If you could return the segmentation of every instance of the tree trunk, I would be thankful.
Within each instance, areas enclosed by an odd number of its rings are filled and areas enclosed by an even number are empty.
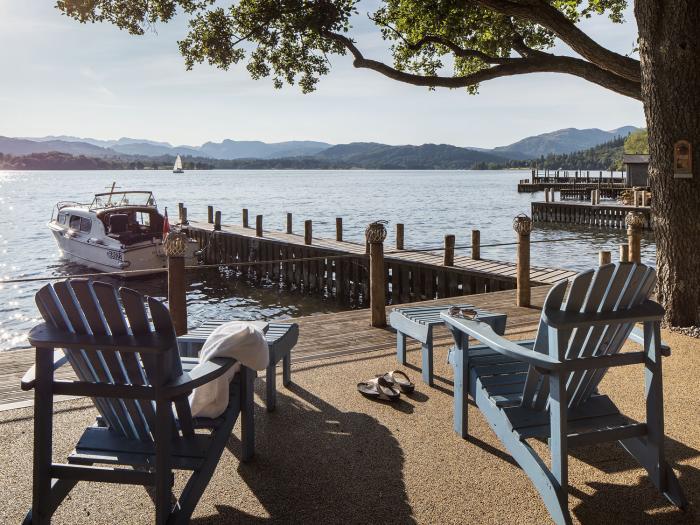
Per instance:
[[[666,309],[666,323],[676,326],[700,325],[700,2],[696,0],[635,0],[635,14],[639,28],[639,42],[642,76],[642,95],[649,134],[650,150],[650,162],[649,169],[652,194],[652,212],[657,249],[657,265],[659,278],[658,297]],[[689,179],[674,179],[674,143],[679,140],[688,140],[692,148],[693,177]]]

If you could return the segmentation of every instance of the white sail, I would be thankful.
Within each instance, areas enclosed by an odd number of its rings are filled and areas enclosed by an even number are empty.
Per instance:
[[[177,155],[173,169],[173,172],[181,172],[183,171],[182,162],[180,155]]]

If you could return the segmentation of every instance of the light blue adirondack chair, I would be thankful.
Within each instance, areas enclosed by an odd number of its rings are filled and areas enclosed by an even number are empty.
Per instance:
[[[567,293],[567,282],[557,283],[546,298],[536,339],[532,341],[510,341],[498,335],[485,323],[441,314],[455,338],[457,357],[455,361],[455,377],[463,377],[471,396],[509,452],[533,482],[555,522],[559,524],[572,523],[568,508],[568,450],[573,447],[615,440],[648,471],[651,482],[676,506],[684,509],[686,501],[676,476],[664,458],[664,431],[661,357],[670,353],[661,343],[660,326],[663,308],[648,298],[657,280],[654,269],[641,264],[617,263],[578,274],[571,283]],[[598,392],[598,386],[608,368],[637,364],[645,366],[646,422],[636,422],[622,415],[609,397]],[[531,438],[547,438],[551,454],[551,468],[547,466],[527,441]],[[620,353],[627,338],[642,345],[644,350]],[[483,345],[468,347],[468,336],[478,339]],[[643,331],[634,328],[635,323],[643,323]]]

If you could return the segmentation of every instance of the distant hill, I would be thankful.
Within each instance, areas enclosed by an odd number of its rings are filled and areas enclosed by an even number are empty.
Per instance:
[[[321,158],[338,160],[357,168],[378,169],[471,169],[476,163],[503,162],[503,157],[489,153],[443,144],[426,144],[419,146],[392,146],[375,143],[352,143],[330,147],[315,156]]]
[[[218,167],[299,167],[317,168],[412,169],[486,169],[527,166],[551,156],[566,155],[584,151],[619,138],[624,138],[637,129],[631,125],[612,130],[569,128],[526,138],[512,144],[491,149],[462,147],[445,144],[393,145],[369,142],[358,142],[336,145],[315,141],[292,141],[273,143],[258,141],[239,141],[228,139],[218,142],[207,142],[199,146],[174,146],[166,142],[124,137],[114,140],[93,139],[62,135],[33,138],[0,137],[0,154],[19,156],[47,153],[62,153],[70,155],[106,159],[131,166],[139,162],[153,166],[152,162],[164,162],[178,155],[189,158],[203,166]],[[59,159],[63,167],[69,165],[69,158],[48,156],[35,159],[30,162],[49,163],[52,158]],[[595,154],[584,158],[589,160],[597,158]],[[589,165],[589,169],[599,169]]]
[[[613,130],[605,131],[597,128],[585,129],[568,128],[523,139],[507,146],[498,147],[494,148],[493,153],[499,152],[507,154],[519,153],[530,158],[537,158],[543,155],[569,153],[584,150],[620,137],[625,137],[630,133],[639,129],[633,126],[625,126]]]

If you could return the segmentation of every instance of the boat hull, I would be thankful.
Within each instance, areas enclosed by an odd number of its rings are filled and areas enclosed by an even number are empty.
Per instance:
[[[162,272],[167,266],[167,258],[163,250],[162,243],[158,240],[125,247],[108,245],[91,238],[86,238],[58,228],[50,228],[64,259],[103,272],[127,271],[136,273],[125,274],[124,277],[135,277]],[[197,264],[196,252],[199,247],[195,240],[187,243],[185,265],[193,265]]]

